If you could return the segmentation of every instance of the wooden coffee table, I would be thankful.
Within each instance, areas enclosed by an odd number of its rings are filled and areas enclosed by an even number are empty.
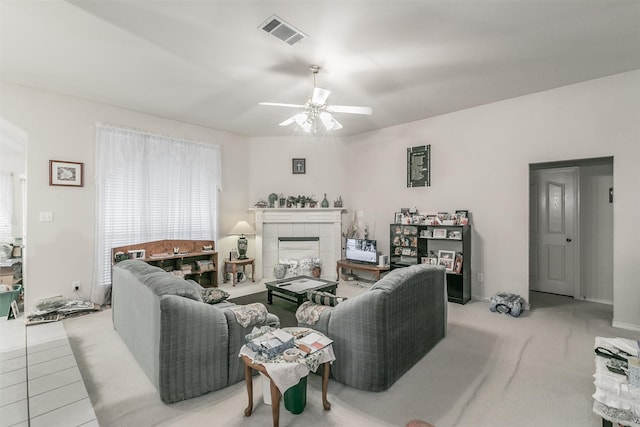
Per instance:
[[[299,307],[306,299],[307,291],[322,291],[329,292],[335,295],[338,284],[338,282],[321,279],[308,276],[297,276],[288,278],[265,283],[268,293],[268,304],[272,304],[274,296],[296,303]]]

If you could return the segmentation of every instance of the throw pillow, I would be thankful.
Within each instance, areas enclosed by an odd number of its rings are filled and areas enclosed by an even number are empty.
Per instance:
[[[215,304],[226,300],[230,295],[230,294],[223,290],[218,288],[203,288],[201,292],[203,302],[210,304]]]
[[[339,303],[347,299],[346,297],[339,297],[328,292],[314,291],[308,291],[307,296],[308,300],[316,304],[324,305],[329,306],[335,306]]]

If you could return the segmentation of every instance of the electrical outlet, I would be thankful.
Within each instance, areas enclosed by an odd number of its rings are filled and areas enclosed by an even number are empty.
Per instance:
[[[477,277],[478,282],[483,282],[484,278],[484,274],[483,273],[479,273],[478,272]]]
[[[72,284],[72,291],[79,291],[80,287],[80,281],[73,281]]]

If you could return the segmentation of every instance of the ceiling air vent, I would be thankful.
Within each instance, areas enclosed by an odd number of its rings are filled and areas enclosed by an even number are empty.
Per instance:
[[[290,45],[294,45],[299,42],[308,37],[307,35],[286,22],[276,15],[273,15],[258,27]]]

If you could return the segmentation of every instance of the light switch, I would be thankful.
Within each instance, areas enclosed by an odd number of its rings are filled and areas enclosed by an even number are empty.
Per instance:
[[[46,212],[40,212],[39,214],[39,218],[40,222],[53,222],[53,212],[49,211],[44,211]]]

